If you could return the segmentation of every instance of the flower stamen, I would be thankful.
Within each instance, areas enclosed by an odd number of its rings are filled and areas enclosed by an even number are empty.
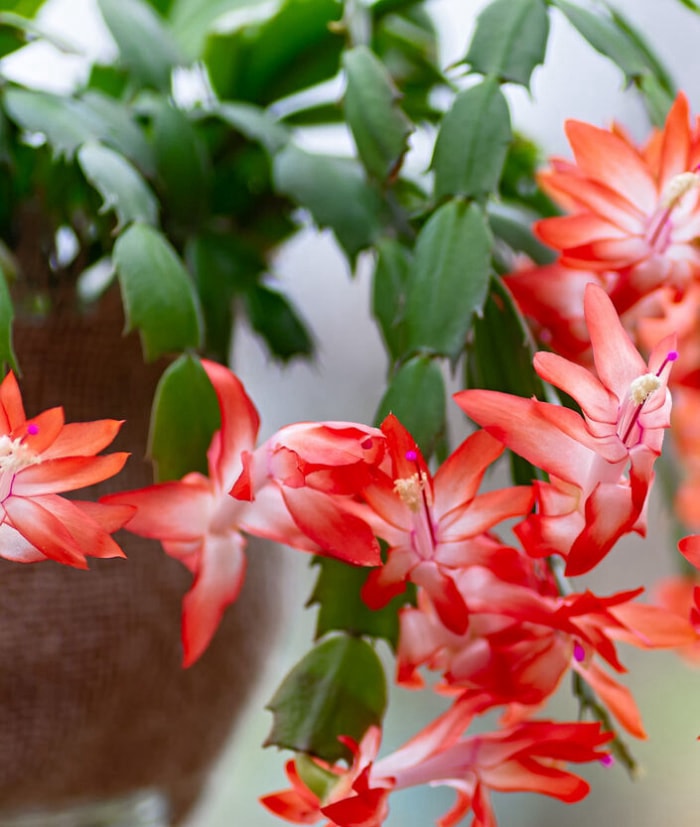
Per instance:
[[[660,200],[658,209],[648,231],[647,238],[649,245],[655,249],[659,246],[661,237],[668,226],[668,222],[673,211],[678,205],[683,197],[694,189],[700,188],[700,175],[697,170],[680,173],[673,177],[668,183]],[[665,242],[662,246],[666,246]]]
[[[652,394],[662,386],[662,381],[660,377],[665,367],[679,357],[677,351],[670,351],[659,368],[656,373],[646,373],[636,378],[631,382],[629,390],[630,398],[636,408],[625,431],[622,441],[626,444],[634,427],[638,420],[644,404]]]
[[[401,478],[394,481],[394,490],[402,501],[412,512],[417,513],[423,503],[424,495],[424,490],[427,484],[427,476],[424,472],[420,473],[416,472],[407,478]]]

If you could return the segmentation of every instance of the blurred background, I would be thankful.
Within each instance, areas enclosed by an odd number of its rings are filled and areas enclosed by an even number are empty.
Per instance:
[[[295,362],[284,368],[272,364],[258,342],[242,327],[236,330],[234,366],[261,412],[264,436],[289,421],[328,419],[371,421],[384,387],[386,357],[369,314],[369,266],[362,258],[353,279],[330,234],[308,230],[294,238],[280,253],[275,272],[312,330],[320,349],[313,363]],[[622,656],[630,668],[629,681],[643,713],[650,740],[631,745],[644,773],[632,782],[621,768],[590,767],[587,774],[594,788],[584,803],[571,807],[530,795],[495,796],[501,827],[555,827],[559,825],[622,824],[649,827],[668,822],[679,827],[696,827],[700,816],[700,744],[700,678],[669,654],[628,652]],[[303,555],[290,555],[287,572],[288,618],[254,702],[213,775],[209,794],[191,819],[190,827],[269,826],[280,823],[257,805],[257,796],[287,785],[282,770],[287,756],[261,748],[272,718],[263,708],[279,680],[308,646],[313,630],[313,610],[301,611],[313,579]],[[532,94],[507,86],[515,126],[541,144],[547,154],[569,155],[562,124],[569,117],[604,125],[616,118],[640,141],[648,132],[648,123],[639,99],[623,88],[620,72],[586,45],[559,15],[553,15],[546,65],[535,70]],[[86,71],[86,61],[114,47],[91,0],[51,0],[42,13],[45,24],[82,48],[86,59],[62,56],[43,43],[27,47],[2,68],[9,75],[48,88],[67,88]],[[624,11],[647,36],[696,111],[700,111],[700,19],[675,0],[616,0],[614,5]],[[638,583],[648,585],[674,568],[674,553],[662,507],[657,501],[651,517],[652,532],[646,541],[636,538],[617,549],[586,583],[606,592]],[[446,66],[463,57],[482,0],[436,0],[428,5],[441,33],[442,64]],[[422,790],[393,796],[388,827],[420,827],[431,824],[451,800],[450,792]],[[385,747],[392,748],[412,734],[411,725],[440,709],[440,701],[396,690],[386,728]],[[303,136],[309,147],[323,146],[339,153],[352,152],[349,138],[337,129],[310,130]],[[552,706],[552,714],[571,717],[577,712],[566,682]],[[419,163],[429,164],[428,154],[421,160],[421,134],[414,135]],[[453,440],[463,427],[456,411],[452,423]],[[250,634],[255,636],[255,618],[251,618]]]

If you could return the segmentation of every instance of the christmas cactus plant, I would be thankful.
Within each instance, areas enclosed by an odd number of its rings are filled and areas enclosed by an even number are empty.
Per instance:
[[[1,555],[20,564],[44,559],[85,568],[87,556],[121,556],[111,534],[119,528],[156,540],[193,575],[182,608],[183,668],[195,668],[245,584],[248,536],[261,537],[314,556],[318,579],[309,600],[317,614],[316,640],[269,701],[274,723],[266,743],[294,751],[287,765],[290,787],[262,798],[268,810],[292,823],[380,827],[395,792],[422,785],[451,787],[457,799],[438,824],[496,825],[491,792],[537,792],[574,804],[590,789],[570,764],[636,765],[628,740],[646,735],[633,692],[617,679],[625,670],[618,643],[696,656],[700,639],[700,546],[698,408],[700,397],[697,321],[700,298],[700,132],[691,101],[677,88],[638,26],[608,3],[582,0],[494,0],[483,7],[459,63],[444,67],[429,4],[416,0],[282,0],[273,4],[152,0],[96,0],[117,51],[67,94],[35,90],[0,76],[0,356],[10,370],[0,387]],[[308,358],[323,347],[273,280],[276,250],[308,223],[331,231],[352,272],[361,256],[373,263],[372,313],[387,352],[387,383],[373,422],[330,421],[289,423],[261,441],[256,405],[228,365],[234,325],[245,319],[276,360]],[[59,284],[81,308],[118,289],[128,332],[139,331],[144,361],[164,360],[149,427],[155,482],[80,502],[58,496],[118,473],[124,454],[100,455],[120,426],[113,420],[65,425],[59,408],[26,418],[15,373],[24,367],[11,338],[14,313],[40,319],[50,312]],[[620,124],[562,123],[572,151],[545,164],[537,147],[510,124],[509,87],[527,88],[545,56],[553,17],[565,19],[635,87],[649,114],[649,136],[637,143]],[[676,514],[678,575],[650,600],[632,570],[623,590],[598,593],[585,581],[626,534],[646,534],[648,506],[659,468],[678,483],[667,499]],[[392,681],[412,690],[445,696],[445,712],[414,724],[411,739],[394,751],[380,748],[387,698],[387,669],[376,649],[383,640],[393,654]],[[52,38],[35,15],[42,2],[0,3],[0,48],[5,56],[31,38]],[[352,157],[311,150],[302,141],[307,127],[332,126],[353,139]],[[555,720],[544,706],[567,679],[578,705],[578,720]],[[472,423],[472,432],[455,446],[446,427],[448,405],[457,405]],[[511,479],[498,488],[483,481],[494,463],[507,464]],[[500,716],[490,732],[471,724],[494,709]],[[430,146],[428,170],[421,165],[415,135]],[[460,376],[461,390],[448,400],[447,372]],[[700,10],[687,0],[688,21]],[[197,94],[182,93],[184,77]]]

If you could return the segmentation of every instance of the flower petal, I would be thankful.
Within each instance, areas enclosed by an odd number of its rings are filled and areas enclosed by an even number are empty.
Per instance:
[[[113,476],[122,469],[130,454],[118,452],[112,454],[94,457],[65,457],[53,459],[26,467],[16,474],[13,485],[13,495],[28,497],[52,493],[58,493],[82,488],[100,482]]]
[[[59,434],[49,447],[42,452],[42,460],[72,456],[93,456],[109,445],[113,441],[124,421],[106,419],[94,421],[64,424]]]
[[[282,494],[285,502],[294,521],[305,534],[318,544],[325,554],[355,565],[374,566],[382,564],[379,545],[370,528],[364,521],[355,516],[344,511],[339,503],[329,495],[307,488],[282,488]]]
[[[30,543],[45,556],[58,562],[81,568],[87,568],[85,557],[69,529],[61,520],[33,499],[15,496],[10,496],[3,504],[12,526]]]
[[[630,144],[623,140],[619,135],[583,122],[568,120],[565,125],[565,130],[579,169],[587,176],[617,190],[622,196],[649,215],[655,207],[658,195],[657,188],[650,172],[643,160]]]
[[[233,533],[222,536],[207,535],[204,539],[199,560],[199,566],[193,586],[183,599],[182,638],[184,652],[183,667],[191,666],[202,654],[211,640],[220,622],[226,607],[235,601],[242,587],[246,571],[245,541],[241,534]]]
[[[202,477],[196,480],[189,478],[188,482],[174,481],[157,484],[146,488],[112,494],[101,497],[100,504],[135,506],[137,511],[127,524],[128,530],[141,536],[163,540],[186,541],[197,540],[206,533],[215,503],[210,484],[206,478]]]
[[[215,390],[221,414],[220,442],[216,445],[217,451],[210,453],[210,474],[215,475],[220,487],[228,491],[241,471],[241,452],[253,450],[260,425],[258,413],[239,379],[226,367],[210,360],[202,359],[201,363]]]

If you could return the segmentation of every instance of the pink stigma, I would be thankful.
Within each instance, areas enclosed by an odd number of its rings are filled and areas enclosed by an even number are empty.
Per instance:
[[[417,461],[418,457],[417,452],[413,450],[410,450],[405,453],[405,458],[409,461],[413,462]]]
[[[575,660],[580,663],[584,661],[585,657],[585,651],[583,647],[580,643],[576,642],[574,647],[573,654]]]
[[[27,433],[30,435],[37,435],[39,432],[39,426],[34,423],[30,423],[27,427]]]
[[[603,767],[609,768],[613,766],[615,762],[614,757],[610,754],[606,754],[600,758],[600,762]]]
[[[671,362],[675,361],[678,359],[679,355],[677,351],[673,350],[674,351],[671,351],[667,354],[666,361]]]

